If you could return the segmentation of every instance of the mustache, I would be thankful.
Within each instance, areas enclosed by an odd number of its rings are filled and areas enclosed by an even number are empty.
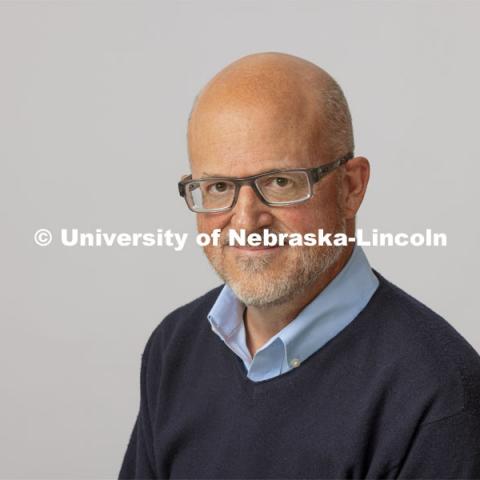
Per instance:
[[[282,234],[284,235],[290,232],[283,232],[279,230],[270,228],[264,228],[262,229],[252,229],[254,230],[240,229],[245,232],[245,236],[247,237],[251,234],[255,233],[261,235],[263,239],[263,234],[269,234],[270,238],[274,238],[278,243],[279,235]],[[230,231],[237,233],[240,233],[239,230],[229,228],[222,231],[219,238],[219,246],[231,246],[229,241],[229,237]]]

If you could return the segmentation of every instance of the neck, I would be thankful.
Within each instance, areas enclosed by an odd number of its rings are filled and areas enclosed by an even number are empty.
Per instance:
[[[244,318],[247,345],[252,358],[259,349],[271,338],[297,317],[300,312],[331,282],[343,268],[350,257],[353,250],[353,246],[349,246],[343,251],[339,260],[327,270],[321,274],[317,281],[316,281],[300,292],[294,297],[287,300],[283,303],[260,307],[248,306],[245,311]]]

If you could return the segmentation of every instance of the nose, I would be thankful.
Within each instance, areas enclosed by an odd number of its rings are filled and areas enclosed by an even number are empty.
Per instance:
[[[267,227],[272,224],[273,218],[271,212],[271,208],[263,203],[259,198],[251,186],[246,185],[242,185],[238,193],[237,202],[232,211],[231,223],[231,227],[236,230],[243,229],[248,233]]]

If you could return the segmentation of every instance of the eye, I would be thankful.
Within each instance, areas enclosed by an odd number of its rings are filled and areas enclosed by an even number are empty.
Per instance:
[[[288,186],[291,181],[290,179],[283,177],[275,177],[271,180],[273,180],[273,184],[276,186],[283,187]]]
[[[288,187],[292,187],[293,183],[292,179],[287,177],[275,176],[276,177],[271,177],[265,180],[265,187],[270,188],[284,189]]]
[[[210,193],[223,193],[227,191],[229,186],[226,182],[216,182],[207,186],[207,192]]]

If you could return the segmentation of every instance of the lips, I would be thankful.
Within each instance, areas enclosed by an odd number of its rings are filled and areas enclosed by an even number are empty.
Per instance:
[[[282,247],[276,246],[226,246],[234,249],[234,251],[245,253],[268,253],[279,250]]]
[[[228,231],[224,231],[221,240],[222,245],[248,250],[268,250],[284,246],[288,246],[288,239],[285,241],[284,237],[288,237],[288,234],[270,230],[268,228],[256,231],[247,231],[242,228],[238,230],[228,229]]]
[[[234,246],[233,248],[241,249],[254,250],[267,250],[276,248],[280,248],[277,246]]]

